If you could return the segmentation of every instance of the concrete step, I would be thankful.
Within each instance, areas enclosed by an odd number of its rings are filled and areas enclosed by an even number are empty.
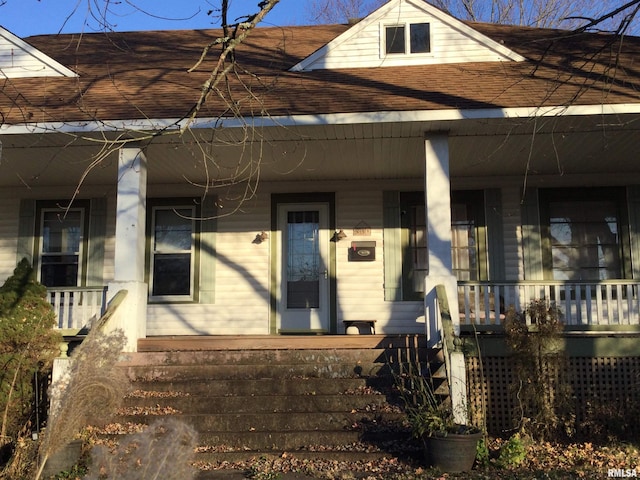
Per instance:
[[[140,352],[123,354],[120,364],[126,366],[159,365],[200,365],[207,364],[218,365],[222,364],[229,365],[262,365],[266,363],[273,365],[278,364],[316,364],[339,363],[395,363],[400,357],[406,357],[405,349],[379,349],[342,349],[278,350],[216,351],[179,351],[157,352]],[[418,350],[412,350],[413,354],[425,355],[428,351],[425,347]]]
[[[260,413],[244,413],[232,412],[221,414],[203,414],[177,413],[172,416],[192,426],[199,432],[247,432],[258,431],[262,432],[285,431],[326,431],[356,429],[363,423],[379,422],[386,421],[390,422],[399,420],[400,414],[372,412],[362,412],[355,411],[329,412],[278,412],[266,414]],[[115,415],[114,423],[136,423],[149,424],[158,416],[151,414],[128,415]]]
[[[183,336],[151,337],[138,340],[138,352],[200,351],[226,351],[273,350],[280,349],[285,350],[352,349],[385,349],[426,347],[426,337],[422,335],[407,335],[403,334],[389,335],[250,335],[228,336]]]
[[[128,378],[132,381],[167,381],[217,379],[233,379],[237,380],[283,378],[294,379],[317,378],[366,378],[389,374],[389,367],[384,364],[373,364],[359,363],[355,364],[333,363],[317,364],[276,364],[242,365],[209,364],[193,365],[152,365],[125,367]]]
[[[180,412],[188,412],[194,414],[221,414],[226,412],[247,413],[280,413],[293,412],[297,413],[334,412],[344,411],[346,405],[353,410],[360,411],[367,410],[371,411],[380,410],[389,403],[384,395],[349,395],[337,394],[319,395],[309,394],[307,395],[297,395],[294,403],[290,395],[253,395],[249,397],[243,396],[180,396],[159,398],[153,397],[140,398],[130,397],[126,398],[124,404],[125,409],[132,410],[136,408],[140,410],[154,408],[161,409],[170,407]]]
[[[393,443],[402,445],[412,443],[410,430],[400,423],[391,423],[385,426],[377,422],[364,425],[356,425],[350,430],[307,430],[285,431],[243,431],[231,432],[207,431],[198,433],[198,452],[221,453],[242,452],[247,459],[247,452],[263,452],[268,450],[271,454],[275,452],[294,451],[337,451],[351,449],[375,451]],[[111,434],[103,436],[114,441],[122,439],[124,435]]]
[[[367,378],[363,377],[353,378],[312,378],[306,377],[293,380],[283,378],[245,379],[241,381],[233,379],[201,379],[154,381],[137,380],[131,384],[134,391],[139,390],[141,395],[160,397],[170,395],[185,394],[193,396],[235,396],[268,395],[281,395],[296,396],[300,395],[357,394],[363,394],[369,391],[385,392],[385,387],[389,386],[392,379],[381,377]]]
[[[150,351],[126,355],[118,365],[127,372],[133,392],[126,397],[124,406],[114,424],[149,424],[163,415],[171,415],[194,427],[199,433],[198,462],[207,463],[237,462],[266,455],[280,456],[285,452],[302,459],[322,458],[326,460],[355,461],[402,455],[397,446],[413,444],[395,393],[393,371],[400,371],[409,364],[426,372],[438,367],[440,352],[427,350],[420,336],[400,336],[363,339],[344,338],[335,339],[295,338],[269,338],[233,339],[229,342],[216,338],[187,340],[153,339],[140,345]],[[286,349],[287,343],[295,343],[298,348]],[[339,342],[343,348],[330,348]],[[210,349],[215,344],[221,348]],[[433,360],[433,367],[426,360]],[[251,347],[239,349],[245,344]],[[166,351],[158,351],[164,345]]]

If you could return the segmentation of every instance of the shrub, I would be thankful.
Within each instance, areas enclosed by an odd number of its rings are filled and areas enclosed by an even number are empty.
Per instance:
[[[514,434],[501,446],[496,464],[501,468],[510,468],[517,467],[525,460],[527,452],[527,448],[520,435],[521,434]]]
[[[53,329],[55,322],[55,315],[51,305],[46,299],[46,288],[35,280],[34,270],[26,259],[23,259],[0,289],[0,405],[1,425],[0,432],[2,445],[15,441],[21,433],[30,429],[35,406],[33,396],[33,383],[35,372],[50,370],[53,360],[59,351],[60,336]]]
[[[517,381],[514,392],[519,408],[516,416],[519,431],[523,429],[536,438],[544,439],[550,436],[569,435],[573,433],[575,417],[571,403],[571,391],[566,377],[567,371],[567,359],[562,347],[562,334],[563,328],[561,311],[555,305],[548,305],[544,300],[533,300],[523,313],[510,308],[505,318],[505,329],[507,344],[511,351]],[[526,318],[530,319],[529,325]]]

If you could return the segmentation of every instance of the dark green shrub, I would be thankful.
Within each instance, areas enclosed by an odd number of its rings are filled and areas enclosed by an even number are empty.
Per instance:
[[[60,336],[53,330],[55,323],[55,317],[52,307],[46,299],[46,288],[36,281],[33,269],[27,260],[23,259],[0,289],[0,433],[3,445],[15,440],[22,432],[29,430],[35,406],[33,400],[33,383],[35,371],[49,371],[53,360],[59,351]]]

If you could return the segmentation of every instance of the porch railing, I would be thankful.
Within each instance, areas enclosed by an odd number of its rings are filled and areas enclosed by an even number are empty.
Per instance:
[[[508,308],[513,305],[517,311],[522,311],[534,300],[544,300],[558,307],[562,311],[564,325],[571,326],[608,325],[640,325],[640,282],[627,280],[609,280],[600,282],[532,281],[510,282],[458,282],[458,298],[461,324],[499,325],[503,322]]]
[[[56,328],[67,330],[79,330],[90,327],[92,322],[103,314],[106,306],[106,302],[107,286],[97,286],[95,287],[56,287],[47,289],[47,298],[53,307],[57,320]]]

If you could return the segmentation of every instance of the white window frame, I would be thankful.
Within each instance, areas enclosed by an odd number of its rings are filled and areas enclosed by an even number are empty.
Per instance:
[[[432,30],[432,23],[423,21],[406,21],[408,22],[394,23],[380,23],[380,36],[381,40],[380,45],[380,58],[392,57],[394,58],[409,57],[413,58],[418,57],[433,57]],[[411,53],[411,25],[425,24],[429,25],[429,52],[423,52]],[[387,53],[386,49],[387,39],[387,29],[393,27],[398,28],[403,27],[405,32],[404,52],[400,53]]]
[[[195,300],[195,286],[196,274],[195,269],[196,265],[195,261],[196,253],[196,227],[195,223],[197,213],[195,205],[167,204],[169,205],[156,205],[151,208],[151,228],[149,236],[150,241],[149,250],[149,300],[156,302],[191,302]],[[181,295],[153,295],[154,282],[155,255],[159,255],[175,253],[184,254],[188,252],[190,256],[190,278],[189,293]],[[155,243],[156,213],[159,211],[169,211],[190,210],[189,218],[191,223],[191,245],[189,250],[183,250],[179,249],[171,250],[155,250]]]
[[[86,210],[84,207],[75,207],[68,209],[68,211],[53,207],[43,207],[38,211],[39,219],[39,226],[37,278],[39,282],[44,284],[42,276],[43,259],[46,255],[48,257],[70,255],[76,255],[78,260],[76,282],[71,287],[80,286],[84,277],[84,267],[85,263],[84,255]],[[80,234],[78,251],[74,252],[68,252],[52,253],[44,252],[44,225],[45,215],[52,212],[58,215],[63,216],[71,212],[80,212]],[[65,286],[59,285],[49,285],[50,288],[62,288]]]

